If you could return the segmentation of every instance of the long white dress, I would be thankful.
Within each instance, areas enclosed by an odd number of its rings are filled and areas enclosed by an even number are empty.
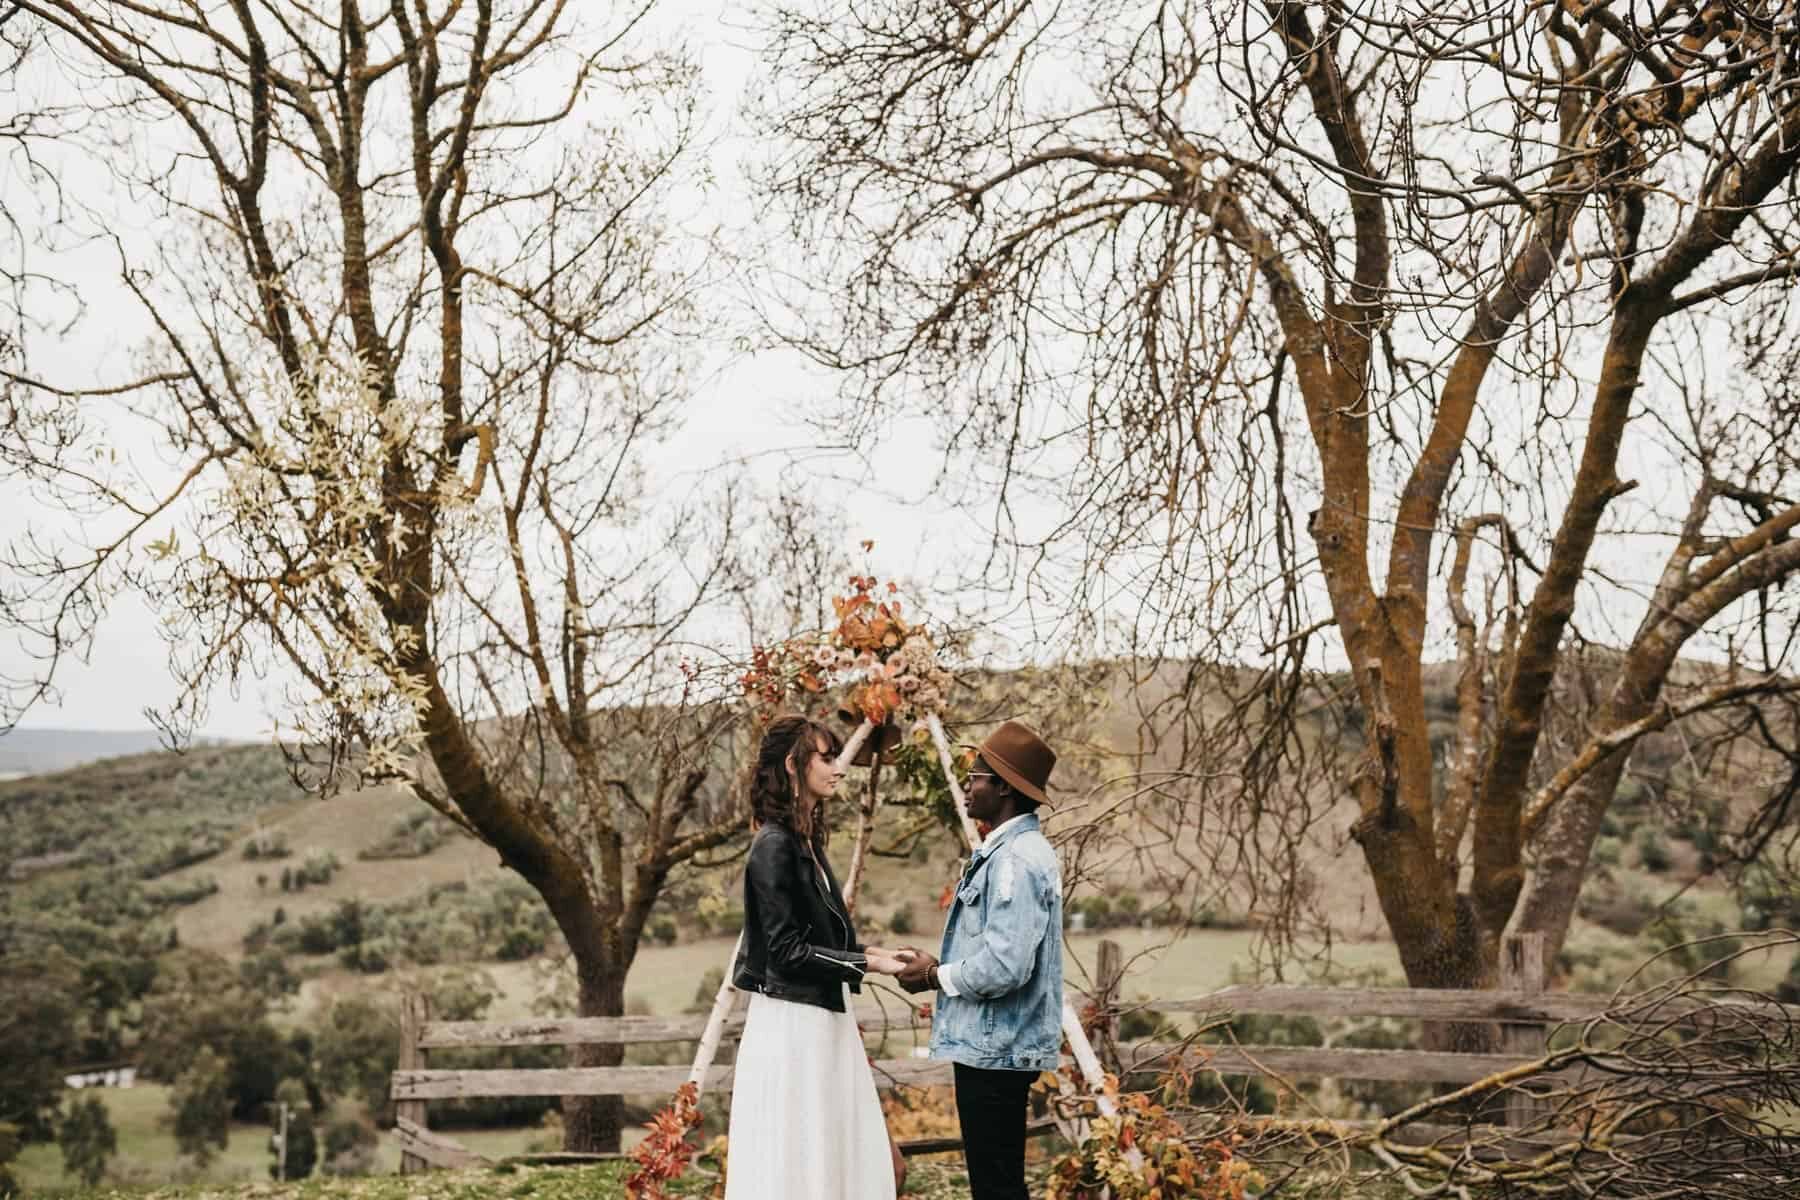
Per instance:
[[[757,994],[751,995],[735,1069],[729,1125],[725,1200],[894,1200],[895,1191],[888,1137],[873,1077],[845,986],[845,1012],[835,1013],[820,1007]]]

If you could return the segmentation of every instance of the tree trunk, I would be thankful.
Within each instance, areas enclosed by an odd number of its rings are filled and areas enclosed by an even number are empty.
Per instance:
[[[1515,926],[1520,932],[1543,932],[1546,976],[1555,977],[1554,965],[1565,942],[1588,867],[1592,848],[1629,755],[1623,750],[1602,763],[1561,796],[1545,818],[1542,832],[1537,840],[1537,860],[1525,888]]]
[[[1377,672],[1372,680],[1374,738],[1357,781],[1360,816],[1350,831],[1362,850],[1409,985],[1426,988],[1475,988],[1491,986],[1498,962],[1498,932],[1481,931],[1471,898],[1457,891],[1454,875],[1438,858],[1431,832],[1414,815],[1430,809],[1421,799],[1406,796],[1409,787],[1417,787],[1417,774],[1398,769],[1411,744],[1397,734],[1405,719],[1397,720],[1387,707],[1384,682]],[[1427,1049],[1477,1051],[1489,1049],[1495,1040],[1494,1029],[1472,1023],[1430,1023],[1423,1029]]]
[[[563,1097],[564,1147],[566,1151],[592,1153],[620,1151],[623,1122],[623,1101],[621,1096]],[[626,968],[606,962],[598,952],[575,950],[579,986],[578,1013],[581,1017],[615,1017],[623,1015]],[[622,1065],[624,1047],[619,1044],[571,1046],[569,1064],[574,1067],[612,1067]]]

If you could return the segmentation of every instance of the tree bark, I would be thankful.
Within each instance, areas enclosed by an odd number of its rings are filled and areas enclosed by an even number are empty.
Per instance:
[[[563,1098],[564,1149],[573,1152],[600,1153],[620,1151],[623,1126],[623,1098],[619,1096],[579,1096]],[[625,968],[607,961],[604,953],[590,948],[574,950],[579,984],[578,1012],[581,1017],[616,1017],[624,1015]],[[590,1044],[571,1047],[569,1062],[572,1067],[612,1067],[622,1065],[625,1047],[619,1044]]]

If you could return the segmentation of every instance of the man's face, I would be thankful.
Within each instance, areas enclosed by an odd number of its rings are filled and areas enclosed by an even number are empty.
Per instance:
[[[1007,801],[1006,785],[993,771],[992,767],[978,756],[969,773],[965,795],[965,804],[971,820],[994,823],[996,816],[1005,808]]]

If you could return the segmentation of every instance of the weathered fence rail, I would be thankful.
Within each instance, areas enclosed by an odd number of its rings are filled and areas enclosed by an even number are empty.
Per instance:
[[[1487,991],[1239,985],[1192,997],[1148,1000],[1120,1006],[1116,947],[1102,952],[1097,1001],[1106,1026],[1114,1026],[1122,1009],[1147,1008],[1161,1013],[1244,1014],[1347,1018],[1405,1018],[1436,1022],[1479,1022],[1499,1025],[1501,1053],[1238,1044],[1231,1041],[1115,1041],[1104,1028],[1098,1040],[1118,1067],[1130,1072],[1181,1064],[1236,1077],[1268,1074],[1397,1082],[1468,1084],[1542,1057],[1547,1026],[1596,1018],[1617,1007],[1617,996],[1542,991],[1541,945],[1530,935],[1508,940],[1500,989]],[[428,1130],[426,1107],[431,1100],[509,1096],[668,1095],[687,1079],[690,1068],[678,1065],[534,1069],[433,1069],[427,1064],[431,1050],[465,1047],[609,1044],[638,1045],[699,1040],[705,1017],[576,1018],[514,1022],[433,1022],[422,998],[413,997],[403,1010],[400,1066],[391,1079],[402,1127],[402,1169],[467,1162],[467,1152]],[[949,1063],[908,1056],[883,1058],[873,1063],[878,1087],[948,1084],[952,1077]],[[1683,996],[1651,1007],[1653,1018],[1677,1025],[1733,1010],[1783,1006]],[[859,1008],[855,1014],[866,1034],[907,1034],[921,1046],[929,1030],[913,1008]],[[706,1091],[730,1087],[733,1067],[720,1063],[705,1075]],[[1532,1099],[1523,1093],[1511,1101],[1514,1122],[1528,1118]],[[912,1154],[945,1148],[944,1138],[901,1147]],[[742,1033],[743,1018],[733,1017],[725,1030],[730,1040]],[[1800,1009],[1786,1008],[1785,1014],[1800,1019]]]

